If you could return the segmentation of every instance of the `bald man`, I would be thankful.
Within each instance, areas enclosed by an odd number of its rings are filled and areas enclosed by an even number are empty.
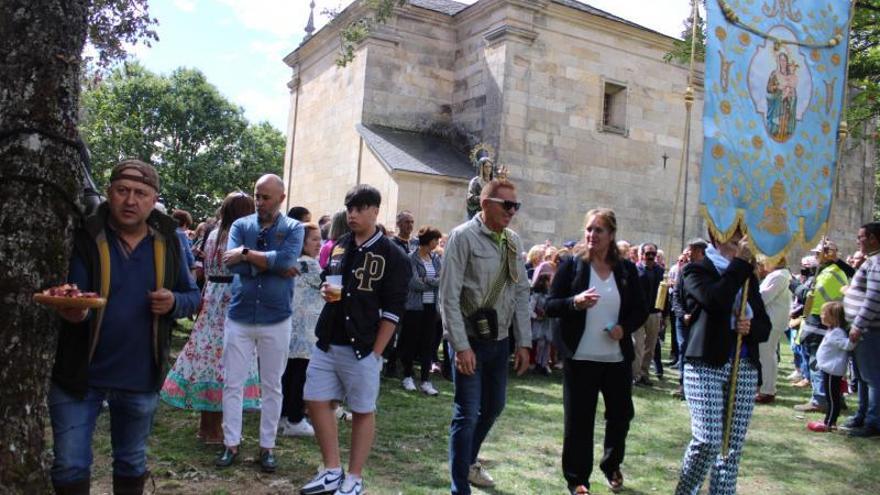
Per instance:
[[[257,182],[254,193],[256,213],[236,220],[230,229],[226,251],[223,256],[224,263],[236,275],[232,281],[232,297],[225,324],[223,364],[224,368],[223,411],[224,451],[215,463],[219,467],[229,467],[238,457],[241,438],[243,387],[256,350],[259,357],[262,403],[261,409],[259,461],[263,472],[274,472],[277,467],[274,451],[277,428],[281,412],[282,394],[281,378],[287,361],[292,311],[291,304],[294,287],[293,278],[297,273],[295,266],[303,245],[304,229],[301,223],[280,213],[280,207],[285,198],[283,181],[277,175],[263,175]]]

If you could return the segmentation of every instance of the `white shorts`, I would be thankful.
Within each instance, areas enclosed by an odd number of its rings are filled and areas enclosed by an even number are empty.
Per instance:
[[[303,396],[306,401],[345,401],[353,412],[363,414],[375,412],[380,385],[380,374],[382,367],[382,357],[373,353],[358,361],[351,346],[341,346],[331,345],[327,353],[315,347],[307,369]]]

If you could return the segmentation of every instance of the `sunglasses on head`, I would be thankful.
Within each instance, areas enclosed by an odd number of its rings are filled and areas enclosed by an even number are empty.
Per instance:
[[[487,200],[501,205],[503,209],[517,211],[521,208],[522,204],[521,202],[512,201],[489,197]]]
[[[257,237],[256,244],[258,250],[263,251],[267,250],[267,243],[268,229],[262,229]]]

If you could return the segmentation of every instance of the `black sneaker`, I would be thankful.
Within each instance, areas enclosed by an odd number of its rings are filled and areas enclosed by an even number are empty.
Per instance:
[[[850,430],[848,434],[850,437],[865,438],[880,437],[880,429],[875,428],[871,426],[864,426],[861,428],[855,428]]]
[[[864,425],[864,420],[855,417],[851,417],[842,424],[840,426],[841,429],[849,430],[862,428]]]
[[[227,447],[219,457],[215,461],[215,466],[221,468],[229,467],[234,463],[238,456],[238,450],[234,451]]]
[[[259,461],[260,466],[262,471],[266,473],[274,473],[277,468],[277,461],[272,450],[262,450],[260,454]]]

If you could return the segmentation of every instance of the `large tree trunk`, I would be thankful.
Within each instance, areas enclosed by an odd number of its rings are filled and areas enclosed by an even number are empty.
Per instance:
[[[45,433],[47,410],[45,401],[55,350],[58,321],[54,313],[31,302],[32,292],[63,281],[66,275],[71,245],[70,239],[77,214],[70,202],[78,196],[83,173],[79,151],[71,144],[77,137],[80,58],[86,34],[88,0],[0,0],[0,493],[50,493]]]

